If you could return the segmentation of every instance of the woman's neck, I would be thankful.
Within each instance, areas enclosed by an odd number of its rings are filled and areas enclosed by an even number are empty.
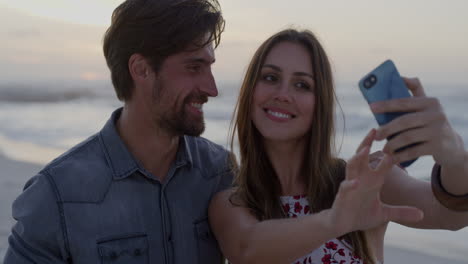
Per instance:
[[[280,182],[282,191],[281,196],[298,195],[306,194],[306,187],[304,182],[304,178],[302,174],[302,169],[306,146],[303,140],[282,142],[265,140],[264,142],[266,151],[274,170],[276,173]]]

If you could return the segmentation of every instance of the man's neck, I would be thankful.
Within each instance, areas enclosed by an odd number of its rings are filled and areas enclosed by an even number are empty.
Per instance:
[[[161,182],[163,182],[172,164],[176,157],[180,138],[176,135],[171,134],[157,126],[153,118],[150,114],[143,114],[132,111],[128,108],[124,107],[120,117],[117,122],[116,126],[119,134],[125,144],[134,157],[138,160],[141,165]]]

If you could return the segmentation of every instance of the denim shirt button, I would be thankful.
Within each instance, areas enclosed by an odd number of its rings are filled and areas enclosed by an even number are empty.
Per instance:
[[[142,253],[140,249],[135,249],[134,251],[134,255],[137,256],[141,256]]]

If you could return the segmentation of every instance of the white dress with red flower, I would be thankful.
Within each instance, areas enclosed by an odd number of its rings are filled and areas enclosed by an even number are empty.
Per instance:
[[[307,255],[296,260],[292,263],[295,264],[362,264],[362,260],[351,251],[350,248],[346,242],[338,239],[332,239],[313,251]],[[282,196],[281,199],[284,211],[290,218],[294,218],[310,214],[310,208],[306,196]]]

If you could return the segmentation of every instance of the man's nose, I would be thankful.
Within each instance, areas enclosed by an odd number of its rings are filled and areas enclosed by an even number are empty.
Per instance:
[[[207,74],[207,75],[205,80],[199,89],[207,95],[211,97],[215,97],[218,95],[218,91],[214,77],[211,71]]]

